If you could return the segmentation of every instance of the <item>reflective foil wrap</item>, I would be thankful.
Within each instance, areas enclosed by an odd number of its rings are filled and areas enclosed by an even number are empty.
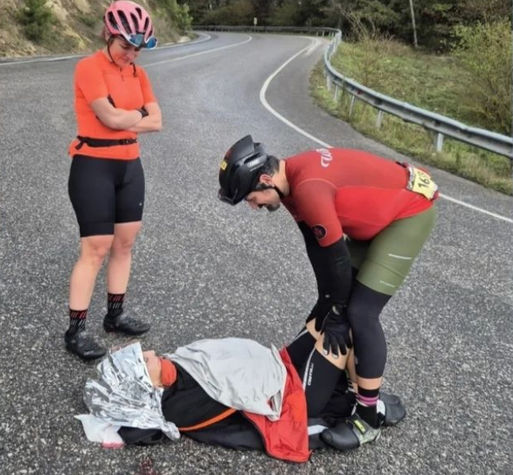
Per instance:
[[[178,429],[172,422],[166,421],[162,413],[161,402],[163,390],[153,387],[144,361],[140,343],[136,342],[109,354],[98,364],[97,369],[99,378],[95,380],[89,379],[85,384],[84,401],[91,414],[114,425],[144,429],[161,429],[171,440],[176,440],[180,437]]]

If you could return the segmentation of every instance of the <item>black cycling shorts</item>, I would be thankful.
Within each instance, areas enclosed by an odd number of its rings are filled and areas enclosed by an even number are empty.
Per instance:
[[[75,155],[72,160],[68,184],[69,195],[79,224],[81,237],[96,235],[114,235],[114,223],[141,221],[143,212],[145,188],[143,168],[140,159],[130,160],[101,159],[81,155]]]

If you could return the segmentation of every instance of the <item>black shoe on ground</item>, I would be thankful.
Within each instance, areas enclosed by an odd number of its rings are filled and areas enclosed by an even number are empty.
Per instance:
[[[399,397],[395,395],[386,393],[381,390],[379,397],[377,411],[378,409],[378,416],[383,426],[393,426],[399,423],[406,415],[406,410]]]
[[[104,319],[104,323],[103,323],[105,331],[110,332],[118,332],[123,333],[129,335],[138,335],[142,334],[146,332],[150,329],[150,324],[141,321],[129,316],[124,311],[115,317],[111,316],[107,314]]]
[[[67,350],[85,360],[90,360],[100,358],[106,354],[106,349],[102,346],[96,343],[94,339],[82,330],[81,331],[71,332],[67,330],[64,337],[66,348]]]
[[[381,431],[380,427],[375,428],[366,423],[356,412],[344,421],[339,423],[335,427],[327,429],[320,434],[320,438],[327,444],[336,449],[343,451],[357,448],[366,443],[373,442],[379,438]]]

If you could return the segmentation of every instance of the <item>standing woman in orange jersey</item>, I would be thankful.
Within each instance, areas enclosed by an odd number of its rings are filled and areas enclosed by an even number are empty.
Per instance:
[[[74,76],[75,109],[78,126],[78,136],[71,144],[69,149],[72,160],[69,179],[69,194],[80,228],[80,254],[71,274],[69,303],[70,325],[65,334],[66,349],[84,359],[99,358],[106,350],[85,332],[85,323],[97,275],[106,256],[108,256],[107,279],[107,311],[103,324],[107,332],[115,331],[130,335],[138,335],[148,331],[151,325],[135,318],[124,310],[123,304],[130,273],[132,248],[141,226],[144,201],[144,176],[139,154],[137,134],[162,130],[161,113],[146,72],[134,63],[142,48],[153,49],[157,44],[151,20],[146,10],[132,1],[115,1],[105,10],[103,35],[107,44],[104,48],[78,62]]]

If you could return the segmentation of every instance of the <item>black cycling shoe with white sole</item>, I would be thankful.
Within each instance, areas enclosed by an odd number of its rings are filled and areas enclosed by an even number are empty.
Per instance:
[[[99,358],[106,354],[106,348],[100,345],[90,336],[82,330],[74,332],[67,330],[64,337],[66,348],[67,350],[77,355],[84,360],[91,360]]]
[[[116,332],[123,333],[127,335],[140,335],[147,332],[150,328],[150,324],[141,321],[129,315],[123,311],[118,316],[112,316],[108,314],[105,316],[103,324],[105,331],[110,332]]]

